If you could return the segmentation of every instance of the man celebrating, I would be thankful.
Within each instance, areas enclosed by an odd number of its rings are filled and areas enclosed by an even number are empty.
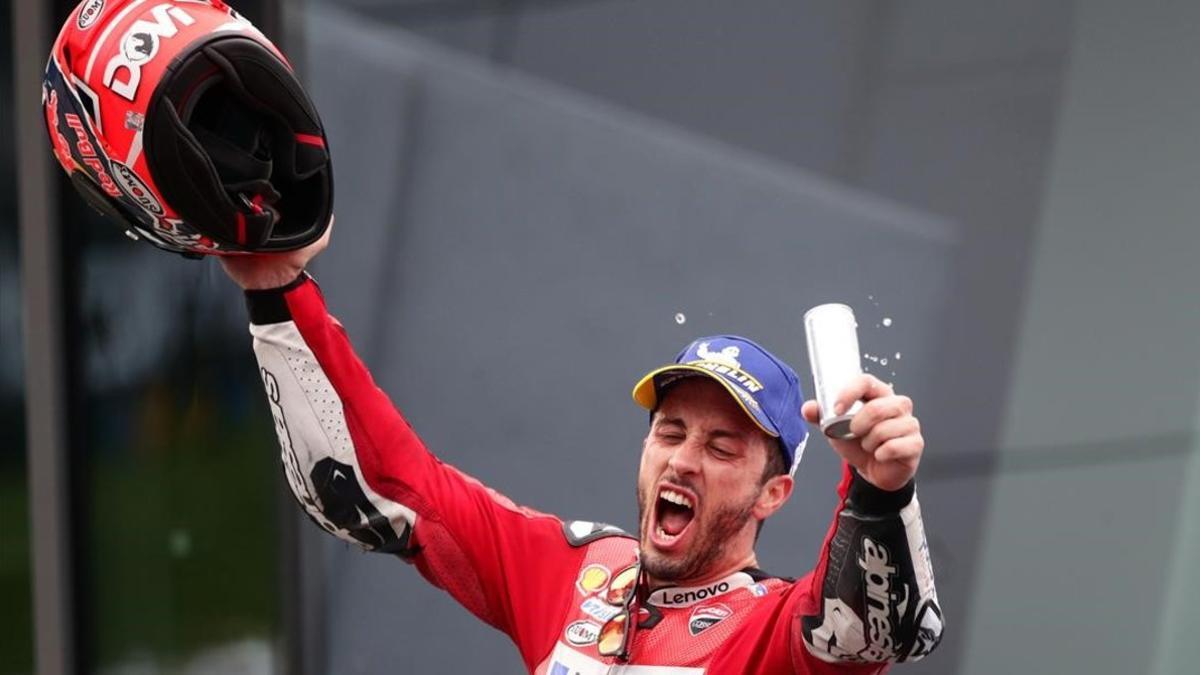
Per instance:
[[[911,401],[872,376],[862,375],[840,395],[838,413],[860,399],[866,403],[850,422],[855,439],[829,441],[845,461],[839,507],[815,570],[795,582],[758,570],[753,546],[762,523],[785,503],[794,488],[792,474],[807,437],[805,424],[821,417],[815,401],[804,402],[795,371],[751,341],[731,335],[693,341],[672,363],[646,375],[633,389],[634,400],[652,412],[638,474],[639,530],[637,539],[609,525],[560,519],[519,506],[434,457],[374,383],[304,268],[329,242],[328,230],[318,242],[291,253],[221,258],[227,273],[247,292],[254,346],[276,425],[289,484],[307,513],[327,531],[370,550],[398,555],[483,620],[510,635],[530,672],[539,675],[730,673],[878,673],[892,663],[920,659],[938,645],[942,624],[913,478],[924,446]]]
[[[759,528],[788,500],[809,424],[822,412],[803,397],[796,373],[757,344],[734,335],[702,338],[636,384],[632,396],[652,414],[638,473],[639,536],[597,523],[561,520],[521,507],[433,457],[371,378],[304,268],[330,241],[333,176],[324,131],[315,109],[277,48],[221,0],[85,1],[65,21],[46,67],[42,106],[54,154],[84,199],[132,236],[188,257],[222,254],[224,269],[247,292],[254,346],[276,427],[289,486],[307,513],[327,531],[370,550],[397,555],[480,618],[508,634],[535,675],[870,673],[927,655],[941,640],[942,623],[913,479],[924,445],[910,401],[871,376],[860,376],[842,392],[835,415],[864,400],[849,426],[855,439],[829,441],[845,461],[837,511],[815,569],[797,581],[771,576],[758,568],[754,548]]]

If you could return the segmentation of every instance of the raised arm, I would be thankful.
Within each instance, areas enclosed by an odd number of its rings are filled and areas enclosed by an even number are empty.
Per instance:
[[[559,519],[520,507],[432,455],[358,360],[340,324],[328,314],[317,284],[298,269],[308,261],[302,256],[290,261],[223,261],[234,279],[246,289],[255,351],[281,446],[283,464],[290,488],[308,515],[325,530],[364,549],[396,555],[416,565],[425,578],[448,592],[475,615],[511,636],[531,668],[552,646],[560,613],[571,598],[572,584],[562,578],[577,571],[583,550],[569,546]],[[289,274],[298,275],[284,286],[268,288]]]
[[[888,385],[866,374],[850,385],[838,402],[847,410],[856,399],[867,402],[850,424],[856,439],[829,441],[847,463],[839,490],[840,502],[814,574],[807,580],[811,607],[803,608],[793,625],[793,658],[803,660],[810,656],[827,663],[900,662],[918,660],[931,652],[941,640],[943,625],[922,518],[913,480],[925,444],[909,398],[896,395]],[[805,405],[804,415],[814,423],[820,414],[813,401]]]
[[[943,625],[920,510],[912,481],[898,491],[885,491],[873,486],[847,465],[839,491],[842,501],[823,547],[818,567],[808,580],[810,598],[816,599],[816,606],[801,612],[793,623],[793,658],[805,661],[809,655],[828,663],[901,662],[918,660],[931,652],[940,641]],[[803,655],[796,649],[803,643]]]

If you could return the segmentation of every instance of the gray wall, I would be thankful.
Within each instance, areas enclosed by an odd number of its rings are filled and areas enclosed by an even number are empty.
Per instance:
[[[1195,566],[1200,559],[1195,506],[1200,485],[1195,454],[1200,367],[1194,351],[1200,328],[1200,278],[1195,259],[1200,240],[1195,221],[1200,202],[1194,183],[1200,168],[1200,146],[1194,112],[1200,104],[1200,62],[1194,32],[1200,10],[1193,2],[1154,3],[1133,12],[1127,3],[1109,0],[1081,4],[1045,205],[1041,214],[1005,418],[1002,451],[988,515],[964,672],[1184,673],[1197,670]]]
[[[904,354],[893,380],[919,400],[931,397],[960,228],[943,219],[832,183],[820,176],[542,82],[455,55],[399,32],[380,30],[344,13],[310,12],[308,78],[329,127],[338,166],[338,222],[334,243],[317,269],[333,309],[342,318],[377,378],[438,455],[523,503],[561,515],[634,525],[633,483],[645,415],[629,401],[630,385],[646,370],[667,361],[693,336],[731,330],[756,337],[806,373],[801,315],[812,304],[839,299],[858,307],[865,351]],[[455,672],[516,672],[520,663],[502,637],[477,622],[396,560],[356,554],[330,542],[320,562],[326,584],[321,599],[329,672]],[[759,554],[764,567],[780,574],[801,574],[812,566],[834,502],[837,462],[829,446],[817,441],[808,449],[794,500],[767,528]],[[937,552],[971,546],[942,538],[934,545]],[[937,508],[930,508],[931,529],[938,536]],[[891,328],[874,327],[885,315],[895,319]]]

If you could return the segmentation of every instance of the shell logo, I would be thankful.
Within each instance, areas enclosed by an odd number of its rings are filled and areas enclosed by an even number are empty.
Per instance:
[[[611,573],[609,569],[599,564],[590,564],[581,571],[577,581],[577,586],[583,595],[589,595],[601,589],[608,583]]]

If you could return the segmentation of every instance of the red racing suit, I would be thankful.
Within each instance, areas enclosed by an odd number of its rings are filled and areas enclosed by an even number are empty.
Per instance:
[[[602,523],[567,521],[522,507],[431,455],[356,356],[340,324],[328,314],[318,287],[306,274],[281,290],[247,292],[254,346],[275,423],[289,486],[309,516],[330,533],[372,551],[396,554],[481,619],[510,636],[530,673],[541,675],[752,673],[880,673],[891,663],[918,659],[929,653],[941,639],[942,625],[919,507],[912,484],[895,493],[876,489],[847,468],[839,488],[840,500],[815,570],[796,581],[774,577],[755,569],[743,570],[703,587],[642,589],[628,663],[600,655],[596,645],[602,625],[620,609],[605,602],[605,591],[616,574],[637,563],[637,539]]]

